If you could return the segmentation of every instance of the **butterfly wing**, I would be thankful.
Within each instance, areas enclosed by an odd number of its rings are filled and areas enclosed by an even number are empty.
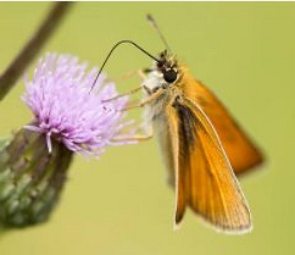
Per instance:
[[[197,104],[201,106],[204,111],[209,118],[217,132],[235,173],[238,174],[243,173],[262,163],[263,159],[262,153],[259,150],[250,139],[233,118],[224,106],[211,91],[198,81],[194,80],[191,84],[192,84],[195,96],[194,95],[194,100],[196,100]]]
[[[187,199],[186,198],[185,176],[182,173],[184,172],[180,168],[180,162],[183,158],[181,150],[180,144],[182,144],[182,140],[180,140],[179,133],[179,126],[180,122],[178,114],[174,107],[168,105],[165,110],[166,115],[167,131],[168,136],[166,137],[167,141],[166,144],[170,145],[169,147],[163,148],[171,152],[169,157],[164,151],[164,155],[168,156],[165,161],[168,162],[172,162],[169,167],[168,163],[166,165],[169,175],[169,184],[176,188],[175,193],[176,194],[175,201],[175,223],[178,224],[182,219],[184,215],[186,208]],[[171,182],[173,179],[174,183]]]
[[[201,108],[190,101],[186,100],[182,103],[175,103],[170,107],[167,115],[171,137],[173,141],[175,164],[176,197],[177,205],[175,219],[176,223],[179,223],[183,217],[185,210],[185,206],[189,205],[194,211],[202,216],[206,220],[222,230],[239,232],[251,229],[251,222],[249,209],[230,164],[227,158],[217,134],[213,126],[208,118]]]

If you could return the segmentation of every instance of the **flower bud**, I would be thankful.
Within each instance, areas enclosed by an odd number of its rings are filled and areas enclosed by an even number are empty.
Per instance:
[[[52,153],[48,152],[44,134],[39,133],[24,129],[20,129],[13,137],[10,141],[2,142],[0,149],[0,220],[2,225],[6,227],[22,227],[46,221],[58,201],[65,182],[67,177],[67,171],[72,160],[73,153],[62,144],[53,140]]]

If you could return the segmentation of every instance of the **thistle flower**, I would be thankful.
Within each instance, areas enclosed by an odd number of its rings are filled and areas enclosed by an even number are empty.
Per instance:
[[[118,95],[113,83],[107,81],[103,76],[95,83],[95,90],[90,92],[97,70],[86,71],[87,65],[79,62],[77,57],[66,55],[48,54],[40,60],[31,81],[25,80],[26,91],[23,97],[24,101],[34,114],[34,120],[16,133],[11,139],[0,144],[0,222],[6,226],[26,226],[46,221],[58,200],[65,181],[68,169],[73,157],[74,152],[98,156],[105,150],[106,146],[113,144],[112,139],[119,135],[129,122],[123,122],[124,115],[121,110],[127,102],[127,97],[105,102],[105,101]]]
[[[126,97],[115,100],[108,103],[104,103],[105,100],[115,97],[117,94],[114,83],[108,82],[102,77],[96,82],[95,86],[96,92],[90,90],[97,73],[96,68],[86,74],[86,69],[87,65],[78,63],[78,59],[74,57],[66,55],[57,56],[56,54],[48,54],[45,58],[40,61],[36,70],[32,81],[26,81],[26,92],[23,98],[25,102],[35,115],[35,120],[33,124],[25,127],[31,130],[45,134],[49,151],[52,149],[51,138],[61,142],[71,151],[98,155],[102,152],[106,145],[110,144],[111,140],[124,127],[120,123],[123,117],[121,109],[125,106],[127,98]]]

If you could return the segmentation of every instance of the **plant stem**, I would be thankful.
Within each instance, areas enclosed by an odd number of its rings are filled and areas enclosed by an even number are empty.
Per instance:
[[[71,6],[71,2],[57,2],[49,12],[47,16],[43,22],[23,48],[11,63],[0,77],[0,101],[4,98],[6,94],[10,91],[17,81],[34,58],[39,52],[61,22],[63,18]]]

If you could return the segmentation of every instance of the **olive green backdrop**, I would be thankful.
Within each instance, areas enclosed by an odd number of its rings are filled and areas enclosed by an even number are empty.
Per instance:
[[[149,12],[155,16],[175,53],[190,66],[191,71],[219,96],[239,121],[265,151],[267,162],[261,169],[243,178],[241,184],[252,209],[254,229],[250,235],[230,236],[217,233],[203,224],[199,218],[188,212],[180,231],[173,231],[172,217],[174,205],[173,193],[166,184],[164,170],[155,140],[142,144],[108,149],[99,160],[91,160],[78,156],[73,164],[62,200],[49,222],[36,227],[0,234],[0,253],[4,255],[51,255],[102,254],[106,255],[183,254],[237,254],[241,255],[272,254],[291,254],[295,247],[294,240],[295,211],[294,198],[294,137],[295,109],[294,105],[295,79],[295,3],[81,3],[76,5],[57,32],[50,40],[43,52],[52,51],[72,53],[94,65],[99,65],[113,44],[122,39],[133,39],[153,53],[163,50],[163,45],[145,19],[145,14]],[[0,3],[0,70],[3,70],[37,26],[49,7],[49,3]],[[120,75],[150,65],[150,59],[129,46],[122,46],[113,56],[106,69],[110,77],[116,81],[121,92],[139,85],[139,79],[122,80]],[[11,131],[27,123],[33,117],[19,98],[24,91],[23,82],[19,81],[16,87],[0,105],[0,136],[7,136]],[[140,120],[140,110],[131,114]]]

